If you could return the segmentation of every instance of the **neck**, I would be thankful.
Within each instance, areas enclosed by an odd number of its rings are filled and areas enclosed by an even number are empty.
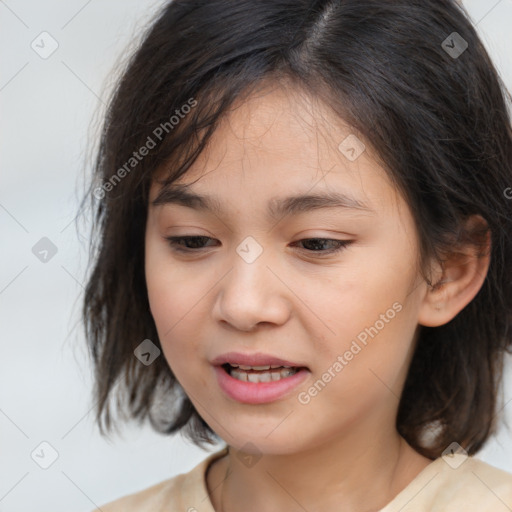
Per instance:
[[[248,467],[240,454],[230,448],[228,455],[212,466],[212,472],[207,477],[215,512],[233,512],[241,509],[247,512],[269,512],[286,510],[292,512],[299,512],[321,510],[325,512],[344,510],[348,512],[376,511],[384,507],[432,461],[416,453],[396,432],[379,431],[376,436],[374,426],[368,434],[358,429],[357,436],[327,439],[320,445],[305,451],[288,454],[264,454],[255,464]]]

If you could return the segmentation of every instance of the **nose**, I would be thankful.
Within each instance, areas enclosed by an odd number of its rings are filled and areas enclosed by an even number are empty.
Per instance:
[[[217,289],[217,294],[213,311],[214,319],[228,324],[239,331],[252,331],[260,324],[282,325],[289,319],[291,312],[291,302],[290,297],[292,293],[288,287],[284,276],[280,276],[278,266],[273,264],[261,255],[256,261],[249,263],[236,254],[232,261],[232,268],[221,280]]]

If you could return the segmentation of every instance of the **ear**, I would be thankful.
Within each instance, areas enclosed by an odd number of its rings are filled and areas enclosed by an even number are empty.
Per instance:
[[[436,262],[433,266],[434,284],[428,287],[420,307],[418,323],[424,326],[435,327],[443,325],[450,321],[465,307],[471,302],[481,288],[487,274],[490,262],[491,240],[487,223],[480,215],[472,215],[466,222],[466,228],[468,236],[464,242],[454,244],[453,251],[446,255],[441,264]]]

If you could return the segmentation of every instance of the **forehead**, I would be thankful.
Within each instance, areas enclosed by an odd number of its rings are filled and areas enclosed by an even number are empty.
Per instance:
[[[269,197],[289,195],[290,192],[341,192],[362,202],[368,202],[368,193],[374,197],[369,200],[385,206],[395,194],[384,170],[377,165],[371,155],[371,148],[342,120],[320,101],[303,92],[288,88],[271,86],[252,94],[242,101],[235,102],[230,110],[222,117],[207,146],[184,175],[172,184],[190,184],[194,191],[220,197],[224,200],[235,203],[242,193],[250,192],[250,200],[267,202]],[[154,200],[162,186],[153,181],[150,194],[150,201]],[[347,139],[359,155],[354,159],[347,158]],[[166,176],[165,165],[156,175],[159,180]]]

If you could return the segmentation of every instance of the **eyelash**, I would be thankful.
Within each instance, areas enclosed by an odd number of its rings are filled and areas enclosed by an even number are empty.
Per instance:
[[[308,238],[297,241],[296,243],[307,241],[325,241],[337,243],[337,247],[324,251],[305,250],[311,253],[317,253],[317,257],[334,254],[340,252],[352,243],[354,241],[348,240],[342,240],[323,238],[316,237],[314,238]],[[179,241],[185,241],[203,239],[214,240],[209,237],[203,236],[182,236],[178,237],[165,237],[173,251],[183,253],[193,253],[204,249],[204,247],[196,248],[184,248],[179,246]]]

